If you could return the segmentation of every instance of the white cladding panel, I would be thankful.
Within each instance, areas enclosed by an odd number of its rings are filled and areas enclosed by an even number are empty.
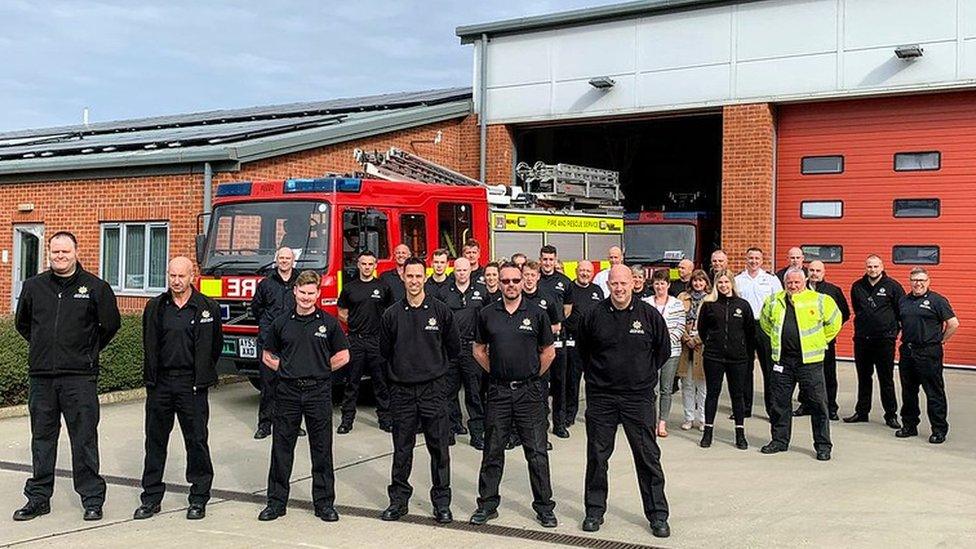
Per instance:
[[[837,97],[868,92],[906,91],[937,86],[976,86],[976,0],[768,0],[706,9],[696,9],[610,22],[491,38],[488,49],[488,120],[493,123],[529,121],[694,108],[755,101],[775,101],[814,97]],[[925,49],[922,59],[897,60],[893,47],[903,44],[919,44]],[[607,92],[593,89],[587,81],[596,76],[610,76],[617,84]]]

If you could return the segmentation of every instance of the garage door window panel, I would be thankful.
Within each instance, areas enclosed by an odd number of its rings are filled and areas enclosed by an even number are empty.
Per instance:
[[[801,202],[801,218],[808,219],[839,219],[843,217],[843,202],[839,200],[833,201],[805,201]]]
[[[810,156],[801,158],[801,174],[806,175],[837,174],[843,173],[844,169],[844,157],[839,155],[834,155],[830,156]]]
[[[940,199],[935,198],[929,199],[895,199],[893,202],[893,216],[897,218],[936,218],[940,216]]]
[[[898,245],[893,247],[892,258],[893,263],[898,264],[921,265],[932,265],[940,263],[940,250],[939,246],[933,245]]]
[[[813,244],[805,244],[800,247],[804,255],[804,259],[808,262],[818,260],[827,263],[842,263],[843,259],[843,247],[839,245]]]
[[[896,153],[894,156],[894,170],[898,172],[907,171],[930,171],[939,170],[941,166],[941,153],[937,151],[927,151],[923,152],[908,152]]]

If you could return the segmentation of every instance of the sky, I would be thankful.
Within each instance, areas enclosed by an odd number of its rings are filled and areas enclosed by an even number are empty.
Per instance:
[[[0,15],[0,131],[82,123],[83,108],[89,107],[91,122],[252,106],[471,85],[473,45],[461,45],[454,32],[457,26],[615,3],[611,0],[344,0],[269,0],[263,1],[171,0],[147,2],[140,0],[1,0]]]

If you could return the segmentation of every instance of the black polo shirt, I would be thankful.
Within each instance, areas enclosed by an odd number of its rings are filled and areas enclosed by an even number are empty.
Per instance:
[[[363,281],[357,277],[344,285],[337,302],[338,307],[349,310],[348,325],[350,334],[364,336],[375,335],[379,333],[381,314],[393,303],[390,290],[387,284],[375,278],[368,281]]]
[[[335,317],[320,310],[315,310],[311,315],[300,315],[293,311],[284,314],[275,319],[270,327],[264,349],[280,358],[278,376],[283,379],[310,379],[325,380],[331,377],[331,357],[341,351],[349,348],[348,341]]]
[[[514,313],[509,313],[503,300],[496,301],[486,306],[479,312],[475,339],[476,343],[488,345],[490,367],[489,376],[492,380],[505,382],[512,381],[521,381],[538,376],[541,368],[539,357],[540,350],[553,344],[554,340],[549,317],[542,309],[526,300],[524,295]]]
[[[862,339],[880,338],[885,339],[894,339],[898,336],[899,322],[899,302],[905,294],[903,287],[895,280],[883,272],[881,278],[872,286],[867,276],[863,276],[852,284],[850,295],[852,308],[854,313],[854,339]]]
[[[455,283],[445,287],[440,294],[440,298],[452,311],[461,341],[468,344],[474,340],[477,318],[477,314],[488,302],[487,290],[482,284],[470,283],[463,293]]]
[[[551,274],[540,273],[540,279],[538,283],[539,288],[556,298],[558,305],[561,311],[563,305],[573,305],[572,281],[562,273],[554,270]]]
[[[899,308],[901,318],[902,342],[917,345],[940,344],[942,340],[944,322],[956,316],[948,300],[943,296],[931,290],[920,296],[910,293],[901,298]]]
[[[606,297],[601,287],[593,283],[583,286],[574,281],[571,285],[571,291],[573,294],[573,307],[571,313],[565,322],[565,327],[570,335],[575,335],[578,331],[580,324],[586,313],[592,309]]]
[[[671,281],[668,290],[668,294],[676,298],[681,293],[685,291],[690,291],[690,281],[688,282],[684,281],[679,278],[679,279]]]
[[[425,293],[443,301],[441,294],[444,290],[450,286],[453,280],[450,276],[445,276],[445,280],[438,282],[431,275],[425,282]]]
[[[172,299],[164,300],[161,327],[161,351],[159,355],[161,359],[159,365],[160,369],[170,371],[179,370],[194,372],[194,337],[196,309],[187,303],[181,308],[176,305]]]
[[[563,319],[563,313],[562,306],[558,303],[558,299],[541,288],[537,287],[535,292],[530,293],[523,290],[522,296],[525,301],[545,312],[551,324],[553,325],[561,323]]]
[[[447,373],[450,362],[456,358],[460,351],[460,338],[450,309],[442,302],[430,296],[426,296],[418,307],[411,306],[406,299],[397,302],[383,313],[380,334],[380,351],[386,360],[388,380],[395,383],[410,384],[422,383],[436,379]]]
[[[666,322],[653,306],[634,298],[625,309],[617,309],[609,298],[601,302],[584,317],[575,342],[584,361],[586,390],[615,393],[641,393],[648,394],[657,386],[659,369],[670,356],[671,348],[670,338]]]
[[[389,288],[391,295],[391,302],[394,303],[399,300],[404,299],[406,295],[405,285],[403,281],[395,268],[381,274],[378,279],[385,283]]]
[[[486,286],[487,297],[486,301],[486,305],[493,302],[498,301],[502,299],[502,293],[500,288],[495,290],[494,292],[487,290]]]

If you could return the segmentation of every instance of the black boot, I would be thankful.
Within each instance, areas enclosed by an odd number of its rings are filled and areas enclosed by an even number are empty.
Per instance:
[[[737,449],[744,450],[748,450],[748,443],[746,437],[744,433],[744,427],[738,425],[735,429],[735,445]]]
[[[706,425],[699,445],[703,448],[707,448],[711,446],[712,442],[713,434],[713,426]]]

